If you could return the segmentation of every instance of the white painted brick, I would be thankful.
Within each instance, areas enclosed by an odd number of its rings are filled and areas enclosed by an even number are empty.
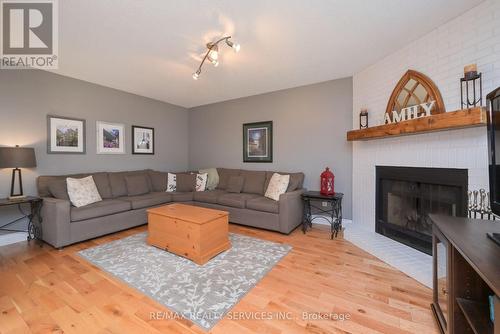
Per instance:
[[[402,75],[410,68],[425,73],[434,81],[440,90],[447,110],[452,111],[460,108],[460,85],[459,80],[463,75],[463,66],[476,61],[479,71],[483,73],[483,96],[500,85],[500,0],[487,0],[469,11],[354,75],[353,80],[353,127],[357,128],[360,108],[365,107],[370,111],[370,125],[383,124],[383,117],[388,99],[395,85]],[[375,165],[465,168],[469,169],[469,189],[488,188],[488,173],[487,140],[485,127],[475,128],[353,143],[353,223],[361,224],[373,230],[375,218]]]

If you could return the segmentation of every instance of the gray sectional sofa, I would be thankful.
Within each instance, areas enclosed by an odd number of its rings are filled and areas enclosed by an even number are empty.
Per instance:
[[[290,183],[287,191],[277,202],[263,196],[273,172],[218,168],[219,184],[215,190],[196,192],[194,188],[189,191],[165,192],[167,184],[167,173],[150,170],[123,172],[101,172],[85,174],[53,176],[38,176],[37,183],[39,196],[44,200],[42,210],[43,240],[55,247],[60,248],[71,244],[147,223],[146,210],[151,207],[178,202],[228,211],[230,215],[230,222],[279,232],[288,234],[301,223],[303,210],[301,195],[304,191],[303,187],[304,173],[280,173],[290,175]],[[72,206],[67,195],[65,179],[69,177],[83,177],[92,175],[102,199],[102,201],[79,208]],[[227,187],[231,176],[242,176],[244,181],[241,193],[228,192]],[[130,185],[129,179],[144,180],[145,184]],[[130,177],[144,175],[143,179]]]

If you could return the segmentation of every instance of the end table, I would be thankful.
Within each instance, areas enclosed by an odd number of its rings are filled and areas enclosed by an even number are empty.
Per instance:
[[[336,193],[332,195],[323,195],[318,191],[308,191],[302,194],[302,198],[304,206],[304,215],[302,225],[303,234],[306,232],[308,227],[312,227],[312,221],[316,219],[325,219],[331,224],[331,240],[334,236],[337,237],[338,233],[342,228],[342,205],[343,193]],[[326,210],[324,207],[320,207],[314,204],[314,202],[325,202],[329,203]],[[313,217],[312,213],[312,209],[314,209],[318,212],[328,214],[326,215],[320,215]]]
[[[0,227],[0,231],[21,232],[28,232],[27,241],[34,240],[40,241],[40,246],[42,246],[42,223],[41,210],[43,202],[42,198],[39,197],[29,196],[26,197],[17,199],[7,199],[9,198],[0,199],[0,207],[17,206],[19,211],[22,216],[10,222],[4,224]],[[20,221],[25,218],[28,219],[28,225],[27,230],[11,229],[7,227],[15,223]],[[30,204],[30,213],[23,212],[22,204]]]

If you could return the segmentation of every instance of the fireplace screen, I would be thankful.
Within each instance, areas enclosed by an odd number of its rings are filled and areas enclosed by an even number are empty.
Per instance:
[[[441,214],[455,216],[465,216],[465,198],[467,191],[467,171],[458,169],[424,168],[394,167],[377,167],[377,211],[376,232],[429,254],[432,254],[432,224],[428,216],[430,214]]]

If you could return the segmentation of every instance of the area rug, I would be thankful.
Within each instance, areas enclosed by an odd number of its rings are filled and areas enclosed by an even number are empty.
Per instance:
[[[218,255],[201,267],[189,260],[146,244],[147,233],[140,233],[132,236],[81,251],[78,254],[96,266],[120,279],[175,312],[175,316],[188,319],[206,330],[210,329],[242,298],[291,250],[290,246],[271,242],[237,234],[230,233],[231,249]]]

